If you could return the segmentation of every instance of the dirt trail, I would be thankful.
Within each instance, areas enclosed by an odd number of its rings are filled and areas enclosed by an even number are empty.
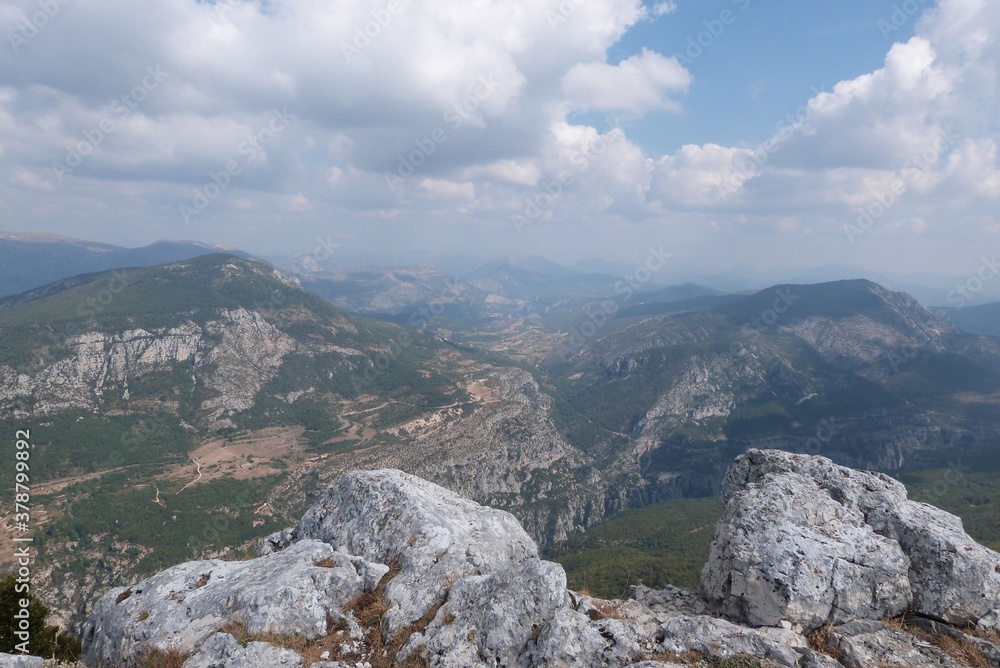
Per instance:
[[[191,457],[191,461],[195,464],[196,468],[197,477],[192,481],[185,485],[180,491],[181,492],[200,481],[202,477],[201,464],[193,457]]]

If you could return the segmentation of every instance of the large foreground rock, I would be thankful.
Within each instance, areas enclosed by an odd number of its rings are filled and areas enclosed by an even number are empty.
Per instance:
[[[696,590],[634,588],[632,601],[602,601],[568,591],[562,566],[539,559],[535,546],[510,515],[472,503],[426,481],[391,470],[351,474],[333,486],[296,526],[267,538],[257,558],[246,562],[201,561],[178,565],[133,586],[109,591],[95,606],[87,625],[84,647],[89,667],[136,666],[148,652],[172,650],[186,668],[368,668],[392,665],[440,668],[668,668],[679,665],[713,666],[736,657],[729,665],[762,665],[789,668],[833,668],[875,661],[921,668],[952,665],[941,654],[905,631],[876,622],[849,622],[827,630],[827,648],[842,661],[821,652],[794,624],[775,618],[790,611],[816,621],[832,610],[888,615],[915,598],[891,578],[906,577],[912,565],[901,540],[883,535],[830,498],[805,496],[809,475],[775,484],[768,478],[766,494],[751,494],[750,469],[741,459],[727,483],[727,499],[755,499],[740,515],[732,502],[721,532],[732,555],[740,553],[742,561],[715,559],[715,564],[736,564],[746,574],[756,568],[763,577],[746,579],[734,611],[753,614],[760,628],[706,614],[710,603]],[[769,521],[779,525],[767,536],[799,555],[798,562],[777,549],[743,549],[760,523]],[[830,570],[830,600],[807,590],[803,582],[809,560]],[[779,557],[789,586],[764,579],[782,571],[749,559]],[[930,626],[935,636],[966,639],[960,631]],[[844,546],[852,540],[869,550],[853,560]],[[990,658],[1000,649],[986,639],[973,638]],[[864,517],[898,517],[887,501],[880,516],[871,510]],[[767,507],[776,520],[752,519],[749,514]],[[972,594],[948,590],[952,607]],[[835,556],[819,559],[821,547],[831,548]],[[865,474],[850,474],[874,486]]]
[[[327,490],[323,499],[306,512],[295,530],[270,538],[263,551],[277,547],[285,540],[318,539],[348,553],[398,568],[399,572],[385,588],[385,601],[391,606],[383,618],[383,630],[390,635],[422,618],[433,607],[441,603],[451,585],[462,577],[495,573],[538,557],[537,546],[513,515],[480,505],[427,481],[396,470],[353,472]]]
[[[862,472],[835,465],[828,459],[770,450],[752,450],[739,457],[729,469],[722,487],[726,513],[718,523],[710,557],[703,571],[702,585],[715,611],[757,626],[772,626],[786,620],[812,630],[828,622],[888,618],[907,610],[955,624],[974,624],[1000,607],[1000,555],[976,543],[965,533],[960,519],[929,505],[908,501],[903,485],[884,474]]]

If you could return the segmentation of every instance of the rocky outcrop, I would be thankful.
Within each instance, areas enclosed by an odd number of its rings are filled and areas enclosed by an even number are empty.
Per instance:
[[[117,332],[86,332],[67,337],[61,343],[65,357],[44,364],[31,375],[0,365],[0,414],[28,414],[17,406],[30,404],[34,415],[45,416],[72,411],[97,412],[110,398],[129,399],[129,386],[154,373],[171,371],[178,364],[191,364],[192,384],[199,378],[211,395],[200,407],[212,428],[232,426],[228,416],[252,406],[255,395],[276,372],[285,356],[295,348],[295,341],[268,322],[257,312],[238,308],[219,310],[216,318],[202,324],[186,321],[177,326],[152,330],[134,329]]]
[[[628,601],[604,601],[570,592],[561,566],[540,559],[534,543],[510,514],[478,505],[436,485],[396,470],[353,472],[331,486],[295,527],[272,535],[261,547],[257,558],[244,562],[202,561],[179,565],[133,586],[111,590],[95,606],[83,638],[87,665],[136,666],[139,657],[159,652],[182,658],[185,668],[291,666],[323,668],[421,666],[440,668],[565,667],[777,666],[787,668],[835,668],[839,666],[905,665],[914,668],[960,666],[947,648],[957,646],[997,666],[1000,644],[933,620],[888,623],[878,620],[912,606],[931,607],[929,592],[940,593],[939,616],[971,621],[975,610],[1000,608],[1000,596],[974,579],[988,560],[1000,569],[1000,557],[972,543],[958,545],[960,527],[922,506],[919,517],[891,479],[836,467],[823,458],[754,451],[738,459],[726,479],[727,508],[705,573],[708,598],[698,590],[633,588]],[[918,545],[955,545],[963,548],[941,562],[913,565]],[[984,630],[997,621],[994,613],[978,615]],[[925,521],[923,535],[911,525],[918,517]]]
[[[169,649],[196,656],[202,651],[217,654],[215,644],[203,649],[207,640],[224,628],[238,628],[249,635],[292,634],[310,640],[329,634],[335,625],[349,623],[341,610],[347,602],[374,588],[390,568],[339,552],[324,542],[305,539],[282,552],[246,562],[211,560],[183,563],[131,587],[113,589],[97,602],[83,636],[87,664],[132,665],[134,658],[149,648]]]
[[[19,655],[0,653],[0,668],[42,668],[44,661],[42,658],[33,656]]]
[[[861,472],[835,465],[830,460],[771,450],[752,450],[737,458],[722,484],[726,510],[717,527],[711,553],[702,578],[704,590],[717,611],[757,626],[771,626],[785,619],[811,630],[829,622],[843,622],[853,619],[885,619],[907,610],[955,624],[974,624],[1000,606],[1000,555],[974,542],[963,530],[961,519],[926,504],[908,501],[903,485],[884,474]]]
[[[389,636],[420,619],[435,605],[443,601],[450,587],[461,578],[500,572],[538,558],[537,546],[512,515],[477,504],[424,480],[394,470],[351,473],[328,489],[323,499],[305,514],[291,535],[281,534],[280,540],[318,539],[344,552],[385,564],[392,564],[398,572],[385,589],[385,602],[390,606],[383,619],[383,631]],[[272,537],[265,545],[263,553],[281,543]]]

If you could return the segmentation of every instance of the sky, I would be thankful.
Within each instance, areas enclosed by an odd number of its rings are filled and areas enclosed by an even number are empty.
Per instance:
[[[0,8],[0,229],[43,231],[134,247],[160,239],[194,239],[266,254],[402,252],[540,255],[564,262],[593,258],[641,262],[654,249],[666,249],[678,269],[783,268],[838,265],[884,271],[975,276],[1000,248],[1000,167],[997,162],[1000,3],[983,0],[769,0],[280,0],[3,0]]]

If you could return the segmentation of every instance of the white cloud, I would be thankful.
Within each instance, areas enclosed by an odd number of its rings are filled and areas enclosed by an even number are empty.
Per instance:
[[[880,69],[843,82],[807,101],[808,114],[752,150],[760,166],[746,163],[744,149],[715,146],[686,147],[657,161],[653,192],[669,207],[727,210],[738,204],[742,212],[765,218],[781,215],[815,219],[820,210],[834,232],[859,209],[901,184],[904,192],[888,213],[891,219],[920,220],[920,231],[939,224],[960,225],[965,215],[976,230],[1000,196],[995,118],[1000,117],[997,80],[1000,72],[1000,5],[973,0],[943,0],[918,23],[917,34],[907,42],[892,44]],[[728,176],[736,187],[732,198],[712,198],[712,185]],[[732,171],[740,159],[745,168]]]
[[[475,189],[473,183],[460,183],[444,179],[425,178],[421,181],[417,190],[418,194],[424,198],[436,200],[458,200],[473,201],[475,198]]]
[[[727,147],[714,144],[708,144],[704,146],[686,145],[673,154],[662,158],[655,164],[654,195],[664,203],[667,208],[703,208],[725,203],[735,193],[742,189],[743,184],[757,174],[758,168],[752,160],[752,150]]]
[[[650,110],[663,110],[678,111],[681,106],[669,95],[688,90],[692,79],[690,73],[673,58],[667,58],[657,53],[644,49],[642,53],[622,61],[617,65],[602,63],[581,63],[569,70],[562,79],[562,88],[572,109],[587,111],[624,111],[639,115]]]
[[[0,49],[0,216],[37,225],[73,218],[79,237],[111,220],[129,220],[129,235],[146,225],[152,238],[179,236],[177,207],[234,159],[241,169],[225,192],[195,219],[201,230],[227,232],[258,224],[267,229],[291,210],[290,226],[397,224],[429,229],[459,221],[495,226],[497,236],[510,235],[509,218],[564,174],[571,178],[540,216],[557,241],[575,226],[671,220],[673,227],[723,231],[722,243],[740,230],[780,230],[783,234],[840,233],[840,224],[881,190],[904,178],[906,190],[890,221],[932,238],[942,224],[994,230],[1000,185],[997,150],[1000,112],[1000,2],[944,0],[916,22],[916,37],[888,48],[883,66],[805,101],[809,116],[771,136],[728,147],[712,141],[662,155],[637,142],[630,128],[592,127],[572,112],[635,117],[660,112],[677,112],[692,82],[691,73],[674,60],[647,49],[611,64],[624,33],[643,20],[673,21],[674,1],[586,0],[554,25],[547,14],[556,3],[513,0],[468,3],[457,0],[409,0],[387,21],[377,22],[381,5],[360,0],[220,0],[221,6],[187,0],[74,0],[19,50]],[[51,168],[110,117],[115,124],[60,184]],[[266,126],[272,110],[287,108],[297,119],[249,158],[240,148]],[[110,103],[140,88],[151,66],[169,74],[121,117]],[[37,0],[9,0],[0,9],[0,32],[16,31],[21,17],[37,10]],[[414,169],[391,190],[385,174],[398,174],[408,161]],[[955,139],[937,151],[938,136],[950,131]]]
[[[651,11],[652,15],[658,17],[674,13],[676,11],[677,7],[676,3],[672,0],[664,0],[656,3]]]

